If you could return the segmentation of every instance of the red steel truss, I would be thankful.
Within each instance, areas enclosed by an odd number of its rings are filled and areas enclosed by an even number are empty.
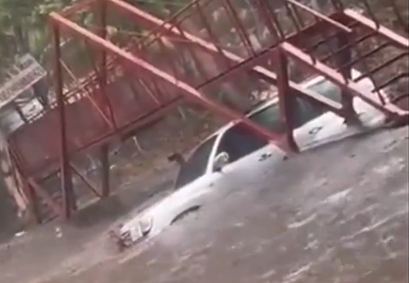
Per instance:
[[[408,60],[408,38],[381,25],[372,12],[371,6],[364,1],[366,16],[345,6],[341,0],[332,0],[320,13],[294,0],[283,0],[278,7],[261,0],[252,0],[247,3],[260,21],[258,25],[263,28],[264,38],[255,44],[248,23],[239,14],[241,0],[195,0],[165,21],[121,0],[83,0],[59,13],[51,13],[50,24],[54,42],[54,78],[56,101],[49,111],[8,137],[11,151],[18,169],[25,181],[27,192],[32,192],[34,203],[36,196],[44,199],[54,214],[67,219],[75,208],[76,199],[73,192],[72,173],[77,173],[87,184],[87,181],[71,163],[72,155],[99,147],[103,169],[103,184],[100,191],[88,185],[99,198],[109,196],[109,170],[107,156],[107,143],[117,136],[150,124],[162,117],[181,102],[186,101],[199,105],[228,120],[238,119],[256,133],[289,152],[297,152],[298,148],[293,138],[294,121],[293,106],[295,98],[305,99],[319,107],[333,112],[351,122],[356,121],[351,99],[357,97],[384,113],[393,122],[407,122],[408,112],[393,105],[384,94],[400,81],[409,77],[407,68],[399,72],[386,72],[398,60]],[[239,111],[230,109],[212,98],[209,93],[227,83],[240,88],[240,81],[256,86],[277,86],[283,124],[286,128],[285,136],[273,133],[250,121]],[[85,77],[74,87],[66,82],[63,69],[61,43],[68,38],[75,38],[83,42],[91,52],[94,70]],[[291,63],[306,74],[324,76],[342,89],[343,100],[340,104],[319,94],[302,88],[289,71]],[[109,14],[114,10],[146,33],[143,37],[131,38],[124,44],[114,41],[109,34],[108,24]],[[223,38],[213,24],[215,11],[226,17],[225,23],[239,40],[240,51],[225,46]],[[52,174],[60,174],[61,184],[61,197],[56,201],[41,185],[41,180]],[[83,10],[93,13],[97,19],[97,27],[87,28],[76,23],[72,18]],[[132,95],[117,92],[112,86],[114,81],[124,77],[128,79]],[[198,70],[200,76],[193,76],[183,71],[187,64],[177,54],[187,54]],[[356,84],[365,77],[371,79],[376,87],[363,92]],[[351,68],[362,65],[365,70],[360,78],[351,78]],[[408,27],[392,0],[398,22],[403,27]],[[369,64],[370,58],[382,57],[383,61],[374,67]],[[160,52],[155,55],[150,54],[153,45],[160,47]],[[27,147],[27,143],[36,144],[37,150]],[[388,57],[380,54],[392,47],[394,52],[387,51]],[[359,45],[370,42],[364,50]],[[185,22],[196,23],[194,28]]]

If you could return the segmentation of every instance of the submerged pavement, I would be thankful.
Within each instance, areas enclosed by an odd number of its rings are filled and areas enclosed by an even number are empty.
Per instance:
[[[243,283],[318,283],[329,282],[350,283],[357,282],[361,283],[408,282],[408,128],[391,131],[384,131],[322,147],[288,159],[282,165],[256,180],[250,180],[220,202],[206,207],[170,227],[159,236],[109,260],[82,271],[51,280],[46,282],[76,282],[122,283],[135,282],[158,283],[162,282],[195,283],[207,282],[222,283],[228,282]]]

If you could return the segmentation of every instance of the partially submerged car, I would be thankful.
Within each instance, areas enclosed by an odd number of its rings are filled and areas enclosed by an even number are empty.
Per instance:
[[[125,243],[135,243],[147,237],[153,237],[189,213],[203,207],[207,204],[216,202],[234,190],[239,190],[242,183],[271,170],[286,158],[286,153],[274,144],[253,134],[246,126],[239,122],[234,121],[229,123],[211,135],[204,141],[183,161],[175,181],[175,192],[147,208],[138,215],[124,224],[120,229],[118,237]],[[293,135],[301,151],[326,143],[338,140],[381,126],[384,122],[385,118],[383,114],[358,98],[354,98],[353,104],[361,122],[357,125],[347,125],[342,118],[331,112],[326,112],[301,99],[297,99],[296,128]],[[280,122],[279,107],[276,99],[271,99],[258,106],[247,115],[249,119],[276,133],[283,133],[283,128]],[[317,77],[303,83],[302,87],[315,91],[328,98],[338,102],[341,102],[341,90],[335,85],[323,77]],[[359,87],[363,89],[372,89],[373,85],[369,79],[359,80]],[[360,73],[354,70],[353,77],[358,77]]]

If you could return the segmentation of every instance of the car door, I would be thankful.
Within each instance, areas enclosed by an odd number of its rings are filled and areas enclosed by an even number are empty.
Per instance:
[[[218,184],[218,180],[222,178],[220,175],[209,171],[209,167],[215,150],[215,144],[219,136],[217,133],[198,146],[180,167],[178,174],[175,181],[175,192],[164,199],[157,205],[148,211],[149,217],[155,217],[153,230],[157,231],[174,221],[185,213],[193,209],[201,206],[205,203],[212,193],[214,186]]]
[[[306,149],[318,146],[327,143],[335,141],[370,130],[379,126],[383,121],[383,114],[368,104],[364,102],[359,98],[354,98],[353,102],[354,108],[359,117],[361,124],[347,125],[343,118],[330,111],[324,111],[313,106],[307,102],[302,100],[298,101],[297,117],[299,121],[299,127],[295,132],[296,139],[300,148]],[[322,79],[309,86],[308,88],[319,93],[324,96],[337,102],[341,102],[341,90],[336,85],[329,81]],[[367,80],[361,80],[358,86],[364,89],[371,89],[371,82]]]
[[[283,160],[285,156],[284,152],[263,138],[256,135],[245,126],[239,123],[228,129],[221,135],[220,140],[217,144],[215,155],[225,152],[229,155],[229,162],[220,173],[223,177],[218,180],[218,189],[227,193],[242,189],[244,184],[248,184],[259,179],[268,172],[272,170],[274,164]]]

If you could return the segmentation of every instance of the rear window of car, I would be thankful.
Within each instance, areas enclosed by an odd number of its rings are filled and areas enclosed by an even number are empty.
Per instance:
[[[250,119],[258,124],[263,126],[267,128],[273,132],[280,133],[286,132],[280,120],[280,112],[278,103],[275,103],[262,110],[251,115]],[[316,107],[307,101],[296,97],[295,116],[295,127],[298,128],[302,126],[312,120],[320,116],[326,112],[326,111],[321,108]],[[308,89],[317,92],[322,95],[337,102],[341,102],[341,93],[340,89],[336,85],[331,82],[327,80],[322,80],[308,87]]]

